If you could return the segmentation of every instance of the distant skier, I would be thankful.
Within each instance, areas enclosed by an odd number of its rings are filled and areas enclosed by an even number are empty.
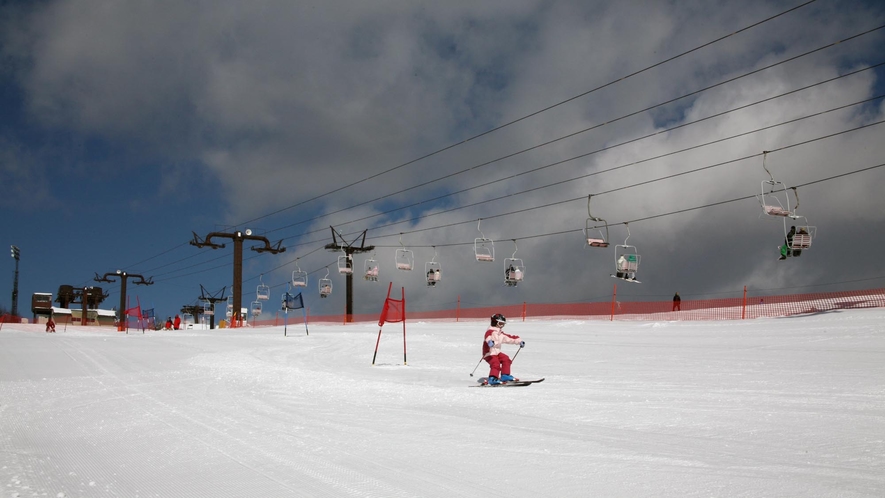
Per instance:
[[[176,314],[175,317],[173,324],[174,331],[175,330],[180,330],[181,320],[180,316]]]
[[[676,292],[673,298],[673,306],[672,311],[680,311],[681,309],[681,298],[678,293],[679,292]]]
[[[46,324],[46,329],[45,331],[49,333],[49,332],[54,333],[56,332],[56,325],[52,317],[49,317],[49,318]]]
[[[165,330],[172,330],[173,323],[171,317],[167,317],[164,327]]]
[[[511,335],[504,333],[502,329],[506,324],[506,318],[501,314],[496,314],[491,317],[491,324],[485,333],[483,347],[483,359],[490,364],[490,372],[488,378],[488,384],[495,385],[504,382],[518,380],[511,375],[511,358],[500,350],[501,344],[518,344],[522,348],[526,344],[517,336]]]

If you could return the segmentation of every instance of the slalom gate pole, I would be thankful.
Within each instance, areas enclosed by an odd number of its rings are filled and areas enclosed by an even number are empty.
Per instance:
[[[382,332],[384,323],[387,321],[387,317],[389,309],[390,298],[390,294],[392,287],[392,282],[390,282],[388,288],[387,295],[384,302],[379,320],[379,331],[373,356],[372,365],[374,366],[376,361],[377,353],[379,347],[381,334]]]
[[[479,365],[481,364],[484,358],[485,357],[481,357],[475,368],[474,367],[473,371],[469,374],[472,378],[474,374]]]
[[[379,329],[378,337],[377,337],[375,350],[373,356],[372,365],[374,365],[376,360],[378,348],[379,346],[382,329],[384,327],[380,328]]]
[[[307,335],[309,336],[308,324],[307,314],[306,316],[306,311],[305,307],[302,307],[302,310],[305,328],[306,334]]]
[[[402,307],[403,339],[403,346],[404,362],[404,366],[407,365],[406,352],[406,303],[405,296],[404,287],[402,287]]]

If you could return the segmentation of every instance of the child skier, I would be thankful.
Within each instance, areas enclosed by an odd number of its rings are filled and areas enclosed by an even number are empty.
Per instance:
[[[488,379],[488,384],[495,385],[503,382],[519,380],[511,376],[511,358],[500,350],[501,344],[519,344],[521,348],[526,344],[517,336],[506,334],[502,330],[506,323],[506,318],[501,314],[496,314],[491,317],[491,324],[485,333],[483,347],[483,359],[490,364],[490,371]]]

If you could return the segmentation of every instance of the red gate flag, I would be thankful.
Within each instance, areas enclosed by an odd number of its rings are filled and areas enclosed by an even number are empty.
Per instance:
[[[396,300],[389,297],[385,300],[379,322],[379,326],[383,326],[385,322],[394,323],[405,321],[405,305],[404,307],[405,300]]]
[[[402,322],[403,326],[403,354],[404,360],[403,364],[407,365],[406,350],[406,331],[405,308],[405,295],[404,286],[402,289],[402,300],[391,299],[390,294],[392,287],[392,281],[388,288],[387,298],[384,303],[379,321],[379,331],[372,362],[374,366],[377,355],[382,330],[385,322],[395,323]]]

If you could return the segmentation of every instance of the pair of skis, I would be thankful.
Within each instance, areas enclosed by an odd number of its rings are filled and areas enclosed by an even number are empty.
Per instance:
[[[468,387],[521,387],[530,385],[535,383],[539,383],[545,380],[545,378],[536,379],[532,380],[525,380],[503,381],[498,384],[488,384],[488,377],[483,377],[477,380],[478,384]]]

